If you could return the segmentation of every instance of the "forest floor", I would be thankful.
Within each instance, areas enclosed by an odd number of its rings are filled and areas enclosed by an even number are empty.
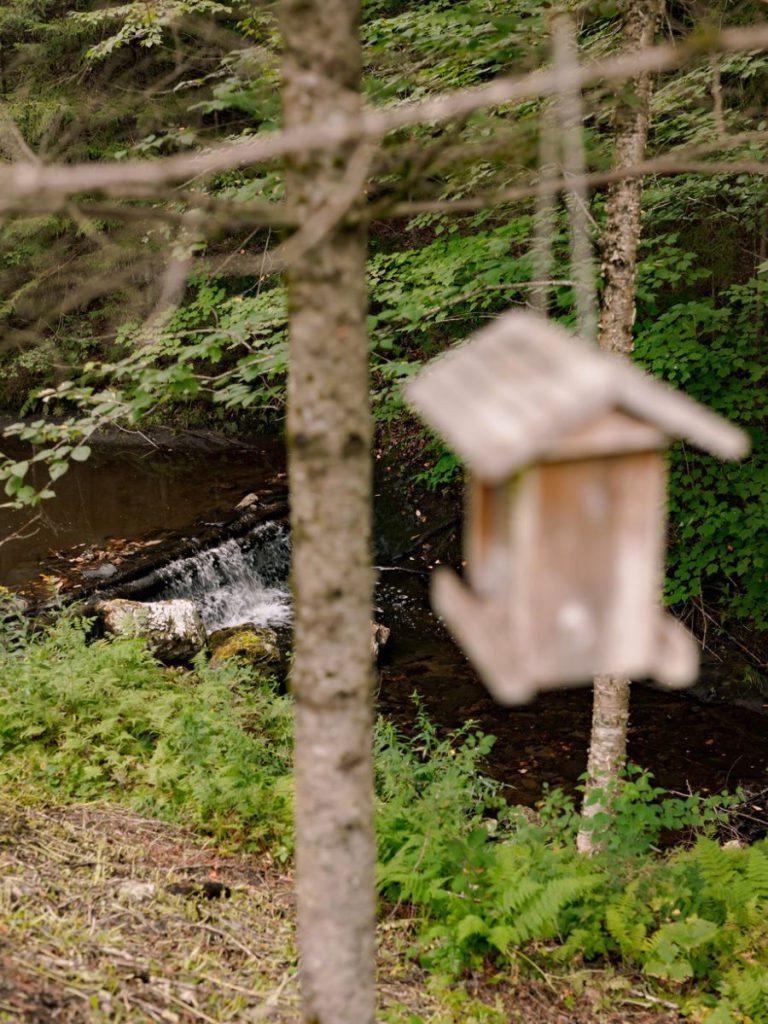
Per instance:
[[[170,1024],[298,1020],[291,874],[267,856],[248,857],[223,853],[177,827],[142,817],[116,805],[92,804],[63,807],[3,793],[0,820],[0,1022],[51,1022],[154,1021]],[[379,946],[379,1021],[406,1024],[496,1024],[536,1020],[540,1024],[669,1024],[682,1018],[642,991],[636,979],[612,973],[576,970],[566,978],[503,976],[477,973],[452,986],[423,971],[407,953],[415,926],[401,911],[382,916]]]

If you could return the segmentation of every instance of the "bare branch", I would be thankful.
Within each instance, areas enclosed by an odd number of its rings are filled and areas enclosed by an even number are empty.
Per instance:
[[[144,341],[148,340],[152,333],[165,325],[178,307],[183,297],[194,260],[193,256],[195,245],[200,239],[201,215],[199,211],[194,210],[188,212],[177,237],[171,249],[171,256],[166,267],[159,296],[154,308],[138,336]]]
[[[82,201],[78,204],[79,209],[93,217],[108,220],[137,221],[154,219],[180,225],[185,223],[186,211],[174,207],[183,204],[209,214],[208,224],[213,224],[217,230],[229,227],[256,225],[268,227],[295,226],[295,216],[288,209],[286,204],[266,201],[253,201],[240,204],[232,201],[218,199],[201,192],[166,192],[161,184],[154,189],[131,190],[130,200],[151,200],[155,203],[164,201],[174,206],[146,205],[130,205],[116,202]],[[45,213],[67,213],[70,209],[70,191],[57,194],[50,193],[33,198],[8,196],[0,199],[0,214],[6,217]],[[4,179],[0,170],[0,185]]]
[[[455,200],[432,200],[399,202],[373,212],[374,217],[406,218],[425,213],[434,213],[459,215],[481,211],[491,207],[534,197],[546,193],[566,192],[571,184],[569,179],[561,177],[546,182],[508,188]],[[585,184],[592,189],[604,187],[618,181],[654,175],[667,176],[686,174],[715,175],[735,175],[744,174],[762,176],[768,175],[768,163],[754,160],[730,161],[701,161],[664,157],[642,161],[637,165],[590,173],[585,178]]]
[[[65,289],[65,294],[59,301],[51,303],[50,299],[38,319],[28,327],[4,333],[0,339],[0,352],[32,345],[39,341],[42,333],[50,324],[52,320],[87,305],[107,292],[115,292],[132,287],[142,289],[155,279],[161,271],[162,267],[157,257],[142,257],[129,262],[124,266],[112,266],[101,273],[92,274],[84,279],[81,270],[73,276],[73,283],[77,282],[76,287]],[[57,267],[53,273],[59,273],[61,268]],[[43,306],[43,295],[39,301]]]
[[[549,307],[549,289],[547,280],[551,271],[553,238],[555,227],[555,202],[556,192],[548,186],[557,178],[555,127],[552,108],[547,106],[542,113],[540,120],[539,159],[539,180],[536,187],[536,206],[534,220],[532,251],[532,271],[534,280],[540,282],[531,290],[530,305],[540,314],[547,315]]]
[[[34,528],[31,532],[24,532],[30,527],[39,522],[43,515],[39,512],[30,518],[15,531],[0,538],[0,547],[15,540],[25,540],[30,538],[36,534],[39,530],[39,525]],[[8,507],[8,502],[2,507]]]
[[[342,178],[320,208],[307,220],[300,230],[276,249],[270,262],[276,266],[286,266],[298,260],[327,237],[330,232],[343,220],[361,196],[363,187],[369,173],[376,147],[369,143],[362,143],[355,151],[350,158]]]
[[[39,197],[50,203],[51,196],[84,192],[104,192],[112,194],[143,194],[167,183],[277,159],[293,153],[315,149],[327,151],[356,140],[378,140],[392,130],[466,116],[476,110],[555,94],[562,89],[579,89],[601,82],[620,82],[643,74],[671,70],[702,54],[743,52],[768,48],[768,22],[744,28],[731,28],[716,32],[695,34],[679,44],[665,44],[601,59],[561,74],[555,69],[541,69],[519,77],[501,77],[488,84],[383,109],[365,111],[360,118],[334,117],[317,124],[253,137],[249,139],[212,148],[202,153],[177,155],[157,160],[42,166],[18,163],[0,171],[0,212],[25,200],[31,209]]]
[[[723,137],[726,133],[724,114],[722,86],[720,68],[720,63],[714,54],[710,59],[710,66],[712,74],[711,88],[711,92],[713,103],[713,118],[716,132],[719,137]]]
[[[40,164],[40,159],[27,143],[8,109],[7,104],[0,102],[0,149],[4,150],[11,159],[36,165]]]

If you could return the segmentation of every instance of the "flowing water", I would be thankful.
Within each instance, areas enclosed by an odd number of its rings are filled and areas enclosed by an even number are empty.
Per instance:
[[[167,598],[190,598],[198,605],[204,625],[209,632],[246,623],[272,627],[288,625],[292,616],[288,583],[290,560],[290,542],[287,527],[281,523],[266,523],[259,526],[244,538],[232,539],[198,554],[170,562],[159,574],[159,596]]]
[[[511,798],[530,803],[539,797],[543,783],[572,787],[585,769],[592,693],[587,689],[550,692],[521,708],[502,709],[490,699],[473,670],[429,610],[428,576],[418,559],[393,560],[392,553],[405,550],[426,525],[446,519],[444,507],[418,508],[379,469],[377,538],[380,564],[376,618],[393,629],[380,672],[378,707],[407,732],[414,726],[416,694],[435,723],[451,730],[471,719],[498,739],[488,761],[489,770],[509,786]],[[268,494],[283,477],[280,451],[271,441],[245,451],[169,450],[106,447],[66,476],[40,522],[0,546],[0,584],[15,585],[49,568],[53,550],[67,547],[75,562],[79,551],[111,545],[116,538],[142,539],[154,544],[187,531],[194,521],[221,522],[247,491]],[[637,684],[633,689],[629,756],[654,772],[660,783],[674,789],[716,790],[744,784],[757,793],[768,784],[768,719],[751,708],[709,702]],[[249,622],[283,629],[290,626],[291,610],[288,580],[290,541],[284,525],[272,523],[259,526],[246,537],[230,540],[164,566],[153,595],[192,597],[199,605],[208,630]],[[6,512],[0,518],[0,541],[23,527],[23,518]],[[764,814],[759,802],[754,814]]]

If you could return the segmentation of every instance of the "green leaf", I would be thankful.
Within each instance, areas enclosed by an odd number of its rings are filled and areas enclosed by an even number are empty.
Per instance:
[[[456,938],[461,942],[474,935],[478,935],[482,936],[488,934],[488,928],[483,919],[474,914],[470,914],[461,919],[456,930]]]

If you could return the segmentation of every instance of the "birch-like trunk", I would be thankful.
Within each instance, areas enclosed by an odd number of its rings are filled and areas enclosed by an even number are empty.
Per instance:
[[[301,153],[287,166],[287,196],[299,213],[299,224],[324,224],[311,248],[295,260],[288,273],[290,324],[288,422],[295,612],[294,657],[291,678],[295,709],[296,886],[303,1019],[312,1024],[370,1024],[374,1014],[375,845],[372,816],[372,673],[370,631],[373,577],[371,551],[371,420],[369,408],[365,278],[366,237],[362,227],[329,221],[328,211],[348,207],[338,191],[360,186],[346,174],[351,153]],[[361,63],[356,0],[281,0],[281,25],[284,43],[284,116],[287,129],[359,114]]]
[[[617,182],[610,190],[606,206],[606,219],[602,242],[604,283],[599,322],[599,344],[603,349],[628,355],[633,346],[632,330],[635,317],[635,287],[637,251],[641,230],[642,178]],[[630,680],[612,676],[599,676],[594,679],[593,711],[583,816],[588,819],[606,809],[601,800],[595,800],[595,789],[609,794],[625,761],[629,718]],[[619,103],[615,119],[616,145],[615,166],[632,166],[644,158],[650,121],[651,76],[642,76],[633,82],[632,96]],[[637,50],[651,44],[661,13],[663,0],[624,0],[624,33],[627,49]],[[578,850],[590,854],[599,847],[599,836],[587,826],[580,830],[577,840]]]

